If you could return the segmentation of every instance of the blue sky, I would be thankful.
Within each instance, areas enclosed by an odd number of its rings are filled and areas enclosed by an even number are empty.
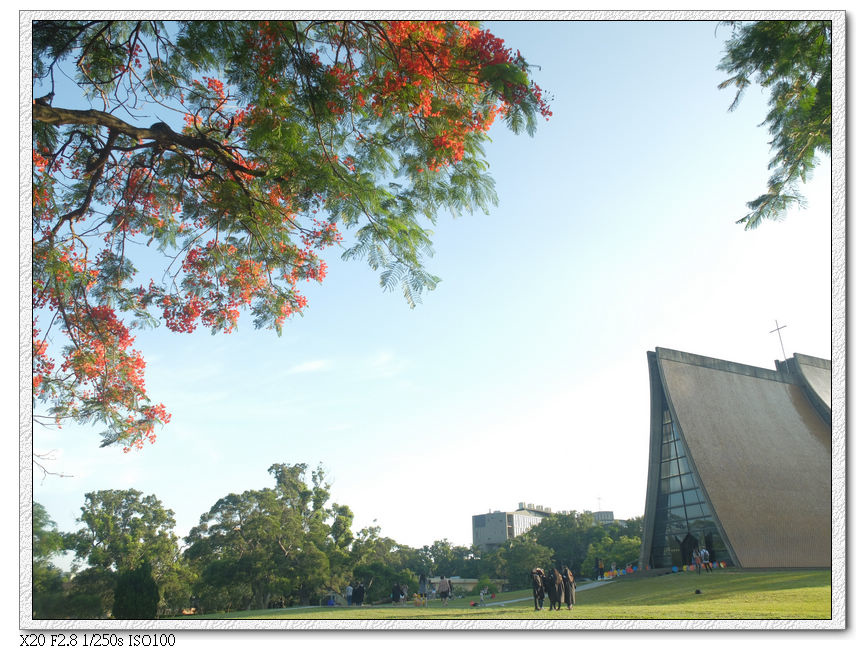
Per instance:
[[[774,320],[784,325],[784,350],[828,358],[831,353],[830,164],[824,160],[807,186],[808,209],[748,233],[734,223],[766,185],[769,156],[765,95],[753,87],[735,112],[727,112],[733,93],[716,89],[724,75],[716,70],[728,31],[712,21],[698,22],[517,22],[484,24],[539,67],[533,78],[553,95],[551,121],[541,123],[534,138],[516,136],[497,125],[486,149],[500,202],[488,215],[441,216],[434,230],[435,255],[427,265],[443,282],[412,311],[398,293],[381,292],[376,273],[361,263],[340,261],[335,250],[323,286],[309,286],[307,316],[288,323],[281,338],[246,321],[235,334],[139,332],[136,343],[146,359],[149,393],[173,413],[172,421],[139,453],[99,448],[98,428],[78,427],[34,431],[34,448],[57,457],[50,468],[73,476],[61,479],[34,472],[33,494],[63,530],[73,530],[87,491],[134,488],[157,497],[175,513],[181,538],[222,495],[272,485],[267,469],[274,462],[323,464],[332,483],[332,500],[353,508],[356,530],[375,521],[383,534],[415,547],[439,540],[471,544],[471,515],[530,502],[559,510],[610,509],[621,519],[643,514],[648,457],[649,408],[646,351],[662,346],[769,368],[781,355]]]

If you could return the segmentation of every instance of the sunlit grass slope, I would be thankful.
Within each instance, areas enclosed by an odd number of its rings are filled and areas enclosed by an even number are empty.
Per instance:
[[[326,607],[249,611],[184,618],[185,620],[204,619],[519,619],[539,620],[564,619],[831,619],[830,570],[746,571],[727,569],[700,575],[692,572],[621,579],[578,592],[574,609],[534,611],[530,591],[500,593],[484,607],[471,606],[472,598],[456,599],[444,607],[438,602],[432,602],[426,607],[381,605],[375,606],[330,608]]]

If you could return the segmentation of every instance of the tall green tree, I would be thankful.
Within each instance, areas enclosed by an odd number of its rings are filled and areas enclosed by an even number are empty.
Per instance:
[[[173,511],[165,508],[160,500],[154,495],[145,496],[136,489],[118,490],[110,489],[87,493],[78,521],[85,526],[68,536],[67,541],[78,560],[82,560],[91,566],[115,571],[135,569],[143,560],[149,560],[158,583],[161,575],[169,569],[174,562],[178,552],[178,539],[174,532],[175,521]]]
[[[200,578],[193,589],[207,609],[261,609],[274,599],[303,603],[313,602],[330,588],[340,588],[334,583],[331,561],[335,559],[338,576],[343,579],[349,571],[351,552],[348,547],[352,539],[350,531],[351,510],[343,506],[328,506],[329,488],[320,467],[307,474],[307,464],[274,464],[268,469],[275,481],[275,487],[228,495],[217,501],[209,511],[201,516],[199,525],[192,529],[186,541],[189,546],[185,554]]]
[[[188,332],[201,325],[215,332],[235,329],[242,310],[250,311],[254,325],[280,331],[286,319],[306,309],[303,282],[324,280],[327,269],[320,252],[347,237],[344,259],[364,259],[381,273],[381,287],[401,290],[410,306],[439,280],[423,267],[432,245],[431,228],[441,210],[462,213],[487,209],[497,201],[482,149],[493,121],[501,118],[514,132],[534,131],[537,118],[550,116],[547,103],[529,75],[530,63],[477,23],[462,21],[108,21],[86,19],[33,21],[33,311],[33,394],[47,409],[36,413],[38,421],[71,419],[104,424],[103,443],[141,447],[170,416],[163,404],[151,402],[144,385],[144,357],[132,347],[131,328],[163,324],[175,332]],[[156,266],[152,277],[140,277],[135,269]],[[74,93],[58,80],[72,80]]]
[[[218,500],[208,512],[202,515],[200,525],[192,529],[185,541],[190,545],[185,554],[200,576],[200,584],[195,591],[207,599],[210,609],[227,607],[257,609],[266,607],[270,599],[293,591],[297,586],[291,579],[304,546],[303,532],[299,516],[284,505],[274,489],[246,490],[241,494],[230,494]],[[218,602],[222,598],[229,598],[228,602]]]
[[[352,543],[350,554],[352,565],[352,583],[362,582],[366,590],[365,601],[372,602],[384,600],[390,595],[393,582],[409,585],[411,589],[416,589],[418,575],[421,567],[427,568],[431,565],[428,555],[423,552],[398,543],[391,538],[380,535],[380,526],[369,526],[360,530]]]
[[[530,576],[531,571],[537,567],[547,567],[551,565],[553,556],[553,550],[540,544],[528,535],[522,535],[510,540],[500,549],[504,563],[506,574],[498,577],[506,579],[511,588],[520,587],[527,587],[531,585]]]
[[[330,574],[328,582],[329,588],[342,593],[344,586],[350,582],[353,568],[351,557],[351,548],[354,538],[351,528],[353,522],[354,514],[347,505],[333,504],[331,508],[332,518],[326,552],[328,556],[330,567]]]
[[[34,562],[48,562],[55,555],[64,550],[63,534],[58,531],[56,524],[51,518],[44,506],[33,501],[32,514],[32,520],[33,558]]]
[[[183,609],[191,607],[193,593],[192,588],[197,576],[192,567],[180,550],[178,548],[173,562],[160,573],[158,586],[160,591],[160,599],[158,609],[159,617],[180,615]]]
[[[454,573],[464,578],[478,578],[480,575],[480,554],[476,548],[457,545],[454,549],[458,562]]]
[[[407,569],[417,578],[420,574],[431,575],[431,570],[432,564],[427,554],[423,548],[415,548],[405,545],[398,544],[393,550],[391,554],[396,565]]]
[[[606,527],[596,524],[591,512],[555,513],[545,518],[529,532],[540,544],[553,550],[553,562],[559,566],[568,566],[576,575],[581,573],[589,545],[610,534],[619,534],[618,527],[614,526]]]
[[[441,576],[439,575],[449,576],[458,575],[457,571],[461,563],[461,559],[455,547],[446,539],[436,540],[428,547],[424,547],[427,551],[432,564],[431,569],[434,575]]]
[[[65,536],[68,549],[75,551],[76,563],[90,565],[86,570],[76,575],[72,581],[70,592],[77,595],[82,607],[89,611],[97,609],[104,615],[111,611],[118,573],[125,571],[133,571],[145,561],[152,569],[153,576],[164,598],[159,603],[166,613],[184,606],[189,591],[184,582],[188,568],[182,566],[177,536],[174,532],[175,523],[173,511],[165,508],[155,495],[144,496],[138,489],[122,490],[102,490],[85,494],[85,502],[78,521],[85,526]],[[90,599],[97,596],[99,605]]]
[[[358,531],[352,544],[350,553],[352,561],[355,566],[378,561],[388,564],[394,552],[399,548],[399,544],[391,538],[380,535],[381,530],[380,526],[368,526]]]
[[[424,571],[427,575],[438,576],[478,577],[479,573],[479,555],[472,548],[452,544],[446,539],[436,540],[430,545],[426,545],[420,549],[412,549],[410,553],[410,560],[406,565],[418,574]]]
[[[770,109],[763,124],[770,130],[773,155],[769,164],[771,173],[766,192],[747,204],[749,213],[737,222],[744,224],[746,229],[757,227],[765,219],[780,219],[790,206],[805,203],[797,184],[806,181],[817,163],[817,153],[827,154],[831,153],[832,99],[832,21],[808,21],[768,20],[747,23],[730,20],[734,32],[725,44],[726,54],[717,68],[732,75],[720,84],[719,88],[735,87],[737,91],[729,110],[738,106],[744,92],[754,80],[770,93]]]
[[[53,564],[52,558],[64,549],[63,535],[58,530],[56,524],[50,517],[46,509],[40,504],[34,501],[32,513],[32,538],[33,542],[32,581],[33,619],[50,618],[62,618],[65,577],[62,570]]]

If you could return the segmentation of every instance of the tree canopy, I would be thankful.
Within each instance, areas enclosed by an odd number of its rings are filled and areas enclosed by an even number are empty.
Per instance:
[[[197,595],[207,608],[231,606],[265,608],[272,598],[294,598],[301,602],[308,602],[325,587],[339,588],[342,580],[347,578],[350,565],[348,554],[353,538],[350,531],[353,516],[347,507],[329,503],[329,488],[320,467],[310,473],[311,484],[307,482],[307,465],[273,464],[269,470],[276,483],[275,487],[230,494],[218,500],[185,539],[189,547],[184,554],[200,574]]]
[[[81,509],[82,513],[78,520],[85,526],[67,537],[67,548],[75,551],[76,559],[86,561],[89,565],[115,571],[136,569],[144,559],[149,562],[158,577],[171,565],[178,552],[177,538],[173,531],[175,524],[173,511],[165,508],[155,495],[144,496],[140,491],[132,489],[122,490],[108,489],[85,494],[85,504]]]
[[[57,530],[56,524],[50,517],[45,507],[38,502],[34,502],[32,513],[33,555],[34,563],[43,562],[48,562],[52,556],[62,551],[64,547],[63,535]]]
[[[158,586],[157,600],[161,611],[175,611],[189,600],[190,584],[193,577],[183,562],[174,529],[175,523],[173,511],[165,508],[155,495],[144,496],[141,492],[133,489],[121,490],[109,489],[86,493],[78,522],[84,525],[76,531],[63,534],[63,548],[75,552],[74,573],[67,588],[61,591],[51,604],[52,617],[101,617],[112,611],[119,577],[137,584],[146,572]],[[146,564],[147,570],[139,574],[140,567]],[[121,586],[121,592],[128,596],[128,590]],[[34,584],[34,603],[37,598]],[[79,572],[82,565],[87,567]]]
[[[719,88],[736,87],[736,92],[730,111],[738,106],[744,92],[754,79],[764,88],[770,90],[770,108],[763,125],[767,126],[772,136],[771,144],[774,154],[769,163],[771,173],[766,192],[747,204],[750,213],[738,221],[748,229],[756,227],[765,219],[780,219],[790,206],[805,204],[797,184],[806,181],[817,163],[817,153],[831,153],[832,69],[832,21],[760,21],[749,23],[730,21],[734,31],[726,44],[726,55],[717,68],[733,75],[720,84]]]
[[[423,265],[431,246],[430,226],[443,208],[456,213],[485,210],[497,200],[481,147],[497,117],[515,131],[534,131],[537,118],[551,115],[541,91],[529,78],[530,63],[476,23],[460,21],[37,21],[33,22],[33,392],[47,410],[37,420],[103,423],[103,443],[140,448],[170,416],[164,405],[151,400],[144,385],[145,360],[133,346],[133,329],[161,324],[175,332],[189,332],[201,325],[215,332],[232,332],[247,309],[255,326],[281,330],[285,320],[307,308],[302,283],[323,280],[327,270],[321,251],[340,244],[345,259],[366,259],[386,289],[400,288],[411,306],[438,281]]]

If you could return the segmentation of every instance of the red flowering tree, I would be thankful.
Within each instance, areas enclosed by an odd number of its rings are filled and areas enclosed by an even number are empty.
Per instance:
[[[340,243],[344,258],[366,258],[389,290],[399,286],[410,304],[438,282],[421,264],[432,243],[424,221],[434,222],[440,208],[461,212],[487,208],[496,199],[481,148],[492,122],[501,117],[514,132],[534,130],[537,117],[549,117],[549,109],[522,56],[475,23],[446,21],[177,22],[125,21],[35,21],[33,25],[33,388],[38,420],[105,423],[104,444],[120,443],[129,449],[155,439],[155,425],[169,421],[167,410],[146,396],[143,357],[133,347],[133,328],[163,324],[174,332],[190,332],[200,325],[229,333],[248,309],[256,326],[280,330],[285,320],[306,307],[302,283],[323,280],[327,269],[319,254],[325,248]],[[138,271],[159,262],[158,273]]]

